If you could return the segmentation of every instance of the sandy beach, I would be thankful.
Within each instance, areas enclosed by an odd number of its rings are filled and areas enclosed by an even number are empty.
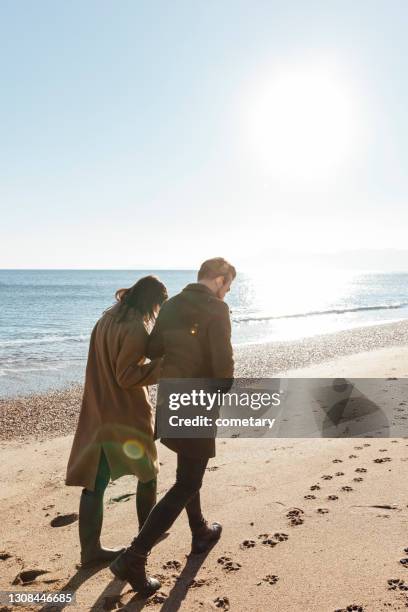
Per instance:
[[[217,457],[211,461],[202,492],[208,519],[224,523],[223,537],[207,556],[188,556],[190,540],[186,517],[182,515],[162,542],[155,547],[148,561],[149,571],[163,581],[161,591],[148,601],[139,599],[124,583],[114,580],[108,569],[78,570],[79,548],[77,533],[78,489],[64,487],[65,468],[82,394],[80,386],[50,394],[0,401],[1,464],[0,590],[76,591],[76,602],[69,610],[189,610],[247,610],[311,612],[406,610],[408,582],[407,565],[399,562],[408,555],[408,498],[406,484],[408,476],[408,438],[219,440]],[[376,326],[307,339],[297,343],[252,345],[236,349],[237,376],[350,377],[408,378],[408,322]],[[135,533],[135,479],[126,477],[108,485],[103,540],[106,545],[127,544]],[[175,456],[160,444],[159,496],[163,494],[174,479]],[[402,404],[400,413],[405,415],[405,398],[389,398]],[[3,605],[2,611],[14,609]]]

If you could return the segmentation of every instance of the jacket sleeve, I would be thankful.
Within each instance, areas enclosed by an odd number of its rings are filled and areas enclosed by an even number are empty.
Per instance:
[[[143,363],[147,341],[147,332],[144,330],[135,330],[129,331],[124,335],[116,361],[115,373],[117,382],[120,387],[124,389],[130,389],[133,387],[140,387],[155,384],[158,378],[161,360],[157,359],[147,363]]]
[[[213,377],[219,379],[233,379],[234,367],[233,351],[231,341],[231,325],[228,306],[223,302],[221,302],[216,316],[211,319],[208,330],[210,351],[212,363]]]
[[[162,314],[164,306],[163,306],[158,316],[152,331],[148,339],[147,347],[146,352],[146,356],[150,359],[155,359],[163,357],[164,353],[163,328],[163,316]]]

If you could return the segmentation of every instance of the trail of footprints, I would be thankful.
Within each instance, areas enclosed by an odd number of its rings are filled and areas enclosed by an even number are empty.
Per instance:
[[[405,596],[404,602],[406,607],[408,607],[408,585],[402,578],[392,578],[388,580],[388,590],[395,591]],[[365,608],[362,605],[353,603],[344,608],[335,610],[334,612],[352,612],[350,611],[364,612]],[[391,462],[392,458],[388,456],[381,456],[373,459],[373,464],[381,464]],[[408,570],[408,546],[404,550],[407,556],[400,559],[399,563]],[[364,467],[357,467],[354,471],[358,474],[364,474],[368,473],[368,469]],[[348,485],[343,485],[340,490],[343,492],[352,492],[353,488]],[[310,491],[317,491],[322,490],[320,484],[315,484],[310,487]],[[325,481],[329,481],[333,480],[333,475],[325,474],[320,477]],[[339,499],[338,495],[331,494],[327,496],[327,500],[331,501],[335,501]],[[354,476],[352,482],[360,483],[365,479],[361,476]],[[361,446],[356,446],[355,449],[360,451],[367,447],[372,446],[368,443],[365,443]],[[316,500],[316,496],[312,494],[306,494],[303,499],[310,500]],[[318,508],[316,513],[324,514],[329,510],[322,508]],[[343,463],[343,460],[337,458],[332,460],[333,464]],[[378,450],[379,453],[385,453],[389,451],[385,447]],[[348,459],[357,459],[358,455],[350,454]],[[344,472],[337,472],[334,476],[344,476]],[[395,444],[399,442],[398,440],[390,440],[391,443]],[[384,506],[383,507],[391,508],[391,506]],[[381,506],[372,506],[376,508]],[[387,606],[392,604],[383,604]]]
[[[257,536],[257,540],[249,539],[244,540],[240,545],[240,550],[249,550],[259,545],[272,548],[288,540],[289,535],[281,532],[272,533],[262,533]],[[170,586],[174,579],[178,580],[182,565],[180,561],[173,559],[163,564],[162,569],[169,573],[159,576],[164,585]],[[243,566],[228,555],[218,557],[217,562],[225,574],[239,571]],[[301,508],[293,507],[286,512],[289,527],[296,527],[304,524],[305,514]],[[392,578],[388,580],[388,589],[407,596],[406,604],[408,607],[408,586],[402,578]],[[219,579],[213,576],[208,578],[193,579],[188,588],[198,588],[209,585]],[[58,526],[68,524],[75,521],[77,517],[73,515],[61,515],[52,521],[52,526]],[[213,600],[215,607],[224,610],[230,610],[230,602],[228,596],[220,596]],[[345,476],[344,471],[338,471],[333,474],[323,474],[320,479],[333,485],[337,479]],[[14,584],[19,580],[24,583],[27,577],[33,581],[41,574],[46,573],[43,569],[32,576],[30,571],[22,572],[16,577]],[[268,574],[258,582],[257,586],[264,584],[273,586],[280,580],[276,574]],[[316,483],[310,486],[311,493],[304,495],[304,500],[317,500],[315,493],[322,490],[322,484]],[[364,480],[362,475],[368,473],[368,468],[358,466],[353,470],[358,476],[353,477],[353,482],[359,483]],[[164,592],[160,592],[150,599],[148,605],[163,603],[168,596]],[[335,612],[363,611],[364,609],[361,605],[353,603],[344,608],[336,610]],[[373,464],[383,464],[393,460],[388,456],[380,456],[373,460]],[[408,569],[408,547],[403,550],[407,556],[399,560],[401,567]],[[343,493],[351,493],[354,489],[349,485],[342,485],[338,490]],[[334,502],[339,500],[339,496],[332,493],[326,496],[327,501]],[[318,507],[315,511],[321,515],[327,514],[330,509]],[[355,450],[360,451],[372,445],[365,443],[361,446],[355,446]],[[344,463],[343,459],[335,458],[331,463],[336,464]],[[6,553],[1,553],[0,560],[6,560],[10,555]],[[358,459],[358,455],[350,454],[347,458],[351,460]],[[387,448],[380,448],[378,453],[387,453]],[[391,440],[391,443],[397,443],[399,440]]]
[[[289,534],[281,532],[272,533],[260,533],[256,539],[244,539],[240,545],[240,550],[249,551],[258,546],[273,548],[279,544],[288,540]],[[233,559],[229,552],[217,558],[217,562],[225,574],[237,572],[243,568],[241,564]],[[287,509],[286,516],[289,527],[300,527],[305,521],[305,511],[300,508],[295,507]],[[408,593],[408,585],[400,578],[388,579],[388,589],[400,593]],[[178,579],[178,574],[173,573],[181,570],[181,563],[172,559],[163,565],[163,569],[172,572],[171,577]],[[231,604],[228,597],[220,595],[213,600],[214,607],[224,610],[230,610]],[[338,471],[333,474],[322,474],[321,480],[332,485],[347,474],[342,471]],[[198,588],[209,585],[219,578],[213,577],[200,579],[193,579],[188,588]],[[266,575],[255,584],[259,585],[266,584],[272,586],[278,584],[279,576],[271,573]],[[356,466],[354,470],[355,475],[351,481],[357,483],[363,482],[365,474],[369,471],[366,467]],[[317,500],[316,493],[324,488],[322,484],[316,483],[310,486],[310,492],[303,496],[305,500]],[[364,612],[364,608],[361,604],[352,603],[343,608],[335,610],[334,612]],[[373,463],[378,464],[386,463],[392,460],[388,455],[374,458]],[[339,493],[353,493],[353,487],[348,484],[343,484],[338,489]],[[330,492],[325,499],[330,502],[339,501],[339,495]],[[407,556],[399,561],[402,567],[408,568],[408,546],[404,551]],[[315,511],[321,515],[327,514],[330,509],[319,506]],[[362,445],[354,447],[357,452],[372,445],[367,442]],[[336,458],[331,461],[335,464],[345,463],[342,459]],[[350,454],[347,459],[352,460],[358,459],[358,454]],[[162,593],[158,593],[161,601],[167,596]],[[382,453],[388,452],[385,448],[378,451]],[[397,439],[390,442],[397,443]]]
[[[244,540],[240,545],[241,550],[249,550],[260,544],[267,547],[273,547],[288,540],[288,534],[281,532],[275,532],[274,534],[262,533],[257,536],[258,541],[250,539]],[[227,573],[236,572],[242,568],[241,564],[235,561],[229,555],[222,555],[217,559],[217,563],[221,566],[222,570]],[[220,596],[213,600],[215,607],[225,610],[230,610],[230,602],[228,596]],[[279,580],[279,576],[271,573],[264,576],[260,581],[256,583],[258,587],[263,584],[267,584],[271,586],[275,585]],[[193,580],[190,587],[194,588],[208,584],[209,580]],[[300,509],[293,509],[291,512],[295,510],[302,512]]]
[[[398,578],[390,578],[387,582],[389,591],[394,591],[398,596],[402,596],[406,607],[408,607],[408,585],[404,579]],[[400,563],[404,568],[408,569],[408,557],[400,558]],[[404,553],[408,556],[408,547],[404,548]]]
[[[259,534],[256,539],[244,539],[239,546],[242,551],[249,551],[258,546],[273,548],[279,544],[288,540],[289,534],[281,532]],[[242,567],[241,563],[236,562],[229,553],[221,556],[217,559],[217,563],[226,574],[238,572]],[[287,509],[286,516],[289,527],[297,527],[303,525],[305,518],[305,513],[303,509],[296,507]],[[403,580],[395,578],[388,581],[389,589],[400,592],[408,592],[408,585]],[[228,596],[219,596],[212,601],[215,607],[224,610],[229,610],[231,605]],[[338,471],[333,474],[322,474],[321,480],[332,485],[336,483],[336,479],[340,479],[347,475],[342,471]],[[215,577],[203,579],[193,579],[188,588],[197,588],[206,586],[219,579]],[[255,584],[259,585],[265,584],[273,586],[279,582],[279,576],[271,573],[266,575]],[[358,483],[363,482],[365,474],[369,471],[366,467],[356,466],[354,470],[353,482]],[[324,488],[322,484],[316,483],[310,486],[310,492],[303,496],[305,500],[317,500],[316,493]],[[171,571],[173,578],[177,578],[176,572],[180,570],[181,566],[180,562],[173,560],[163,565],[163,569]],[[334,612],[364,612],[364,607],[359,604],[353,603]],[[342,484],[337,491],[344,494],[353,492],[353,487],[348,484]],[[390,457],[381,456],[374,459],[372,463],[379,464],[390,462]],[[400,564],[408,569],[408,546],[404,551],[407,557],[400,560]],[[325,498],[330,502],[339,501],[339,495],[332,493]],[[329,512],[328,508],[320,507],[315,510],[317,514],[323,515]],[[359,451],[371,446],[368,442],[354,448]],[[331,461],[335,464],[345,463],[342,459],[336,458]],[[350,454],[347,459],[352,460],[358,459],[358,454]],[[387,452],[387,449],[378,449],[382,453]],[[161,598],[165,595],[160,593]]]
[[[319,482],[310,486],[311,493],[304,495],[304,500],[316,500],[317,498],[314,493],[322,490],[322,486]],[[358,467],[354,470],[357,475],[353,477],[352,481],[355,483],[360,483],[364,481],[362,474],[366,474],[369,470],[364,467]],[[337,478],[345,476],[345,472],[341,471],[338,471],[333,474],[324,474],[320,477],[322,481],[333,481]],[[392,461],[391,457],[386,456],[386,457],[381,456],[373,459],[373,463],[378,464],[386,463]],[[339,490],[341,493],[351,493],[355,489],[350,485],[342,485]],[[367,447],[371,447],[371,443],[364,443],[363,445],[355,446],[354,449],[360,451]],[[340,497],[335,494],[329,494],[326,499],[329,501],[337,501]],[[344,459],[336,458],[331,461],[334,464],[344,463]],[[326,514],[329,509],[322,508],[318,508],[317,513],[322,514]],[[358,455],[354,454],[350,454],[347,459],[358,459]],[[290,524],[294,525],[301,524],[301,522],[296,520]],[[381,448],[378,452],[387,452],[387,448]],[[398,440],[391,440],[391,443],[398,443]]]
[[[258,535],[258,541],[250,539],[244,540],[240,546],[241,550],[249,550],[259,545],[272,548],[289,538],[288,533],[276,532],[272,534],[264,533]],[[13,581],[13,585],[20,584],[25,585],[34,583],[45,574],[49,574],[48,570],[38,569],[25,569],[18,573]],[[168,573],[158,576],[164,585],[169,586],[173,583],[174,579],[178,580],[182,565],[180,561],[174,559],[165,563],[162,567]],[[405,604],[408,608],[408,584],[401,578],[391,578],[387,580],[389,590],[405,596]],[[240,571],[242,565],[226,555],[218,557],[217,561],[223,571],[227,573]],[[286,516],[291,527],[303,525],[305,513],[301,508],[292,508],[287,511]],[[75,513],[64,515],[57,514],[50,522],[52,527],[59,527],[68,525],[76,521],[78,517]],[[218,580],[215,576],[199,579],[193,579],[188,588],[198,588],[209,585]],[[228,596],[220,596],[213,600],[216,608],[227,610],[231,609]],[[332,484],[345,475],[343,471],[338,471],[333,474],[322,474],[321,480]],[[160,591],[150,598],[146,605],[162,604],[169,596]],[[113,609],[118,603],[122,603],[121,598],[129,592],[124,592],[116,598],[106,597],[106,609]],[[280,580],[276,574],[268,574],[256,584],[274,585]],[[322,490],[322,486],[317,483],[309,488],[313,493],[304,494],[304,500],[317,500],[315,493]],[[364,612],[363,606],[353,603],[344,608],[336,610],[335,612]],[[353,470],[358,476],[353,477],[353,482],[360,483],[365,479],[361,475],[369,473],[366,467],[358,467]],[[398,561],[403,571],[408,570],[408,546],[404,550],[405,556]],[[378,465],[392,461],[391,457],[382,455],[373,459],[373,463]],[[6,561],[13,556],[6,551],[0,551],[0,561]],[[345,493],[353,492],[353,488],[349,485],[344,485],[338,490]],[[339,496],[335,494],[329,494],[326,499],[331,502],[339,500]],[[355,450],[360,451],[372,445],[365,443],[361,446],[354,446]],[[316,513],[323,515],[330,511],[326,508],[317,508]],[[335,458],[331,463],[336,464],[344,463],[343,459]],[[388,453],[388,448],[379,448],[378,453]],[[351,454],[347,458],[351,460],[357,459],[359,455]],[[51,505],[42,509],[47,510],[55,506]],[[391,440],[390,443],[396,444],[399,440]],[[115,598],[115,602],[107,601]],[[49,513],[44,516],[48,517]]]

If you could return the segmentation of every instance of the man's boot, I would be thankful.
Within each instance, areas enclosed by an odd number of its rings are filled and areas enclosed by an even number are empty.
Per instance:
[[[218,541],[221,535],[222,529],[222,524],[215,522],[209,526],[206,521],[202,526],[192,532],[192,543],[191,552],[195,554],[200,554],[206,552],[211,549],[214,544]]]
[[[103,520],[103,495],[84,489],[81,495],[79,513],[79,535],[81,547],[81,563],[82,567],[100,563],[106,563],[110,562],[126,549],[124,548],[110,549],[102,548],[100,542],[100,538]]]
[[[139,554],[128,548],[125,552],[120,555],[110,564],[110,568],[113,574],[118,578],[129,583],[134,591],[138,592],[141,596],[146,597],[150,596],[161,587],[161,583],[157,579],[147,576],[145,567],[146,565],[147,554]]]

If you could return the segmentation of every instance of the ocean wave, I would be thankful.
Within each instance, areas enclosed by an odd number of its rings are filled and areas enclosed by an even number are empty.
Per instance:
[[[59,365],[51,365],[43,367],[26,367],[23,365],[19,367],[10,368],[8,367],[0,369],[0,375],[10,375],[31,372],[45,372],[58,371],[66,368],[71,364],[67,363],[62,363]]]
[[[85,342],[89,340],[90,336],[88,333],[88,335],[66,336],[48,336],[37,338],[15,339],[10,340],[0,341],[0,347],[15,346],[35,344],[45,344],[63,342]]]
[[[318,311],[310,311],[302,313],[295,313],[291,314],[274,316],[264,315],[254,316],[256,315],[248,316],[244,315],[241,317],[233,317],[232,321],[236,323],[273,320],[277,320],[297,318],[303,318],[313,316],[336,314],[343,314],[356,312],[385,310],[400,309],[408,306],[408,302],[401,302],[403,303],[391,304],[382,304],[378,305],[344,308],[338,308]]]

